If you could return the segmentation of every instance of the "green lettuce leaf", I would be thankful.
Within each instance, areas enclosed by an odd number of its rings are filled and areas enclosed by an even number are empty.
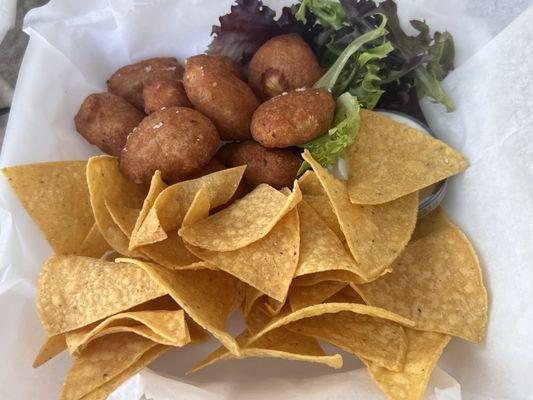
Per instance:
[[[336,84],[343,70],[350,60],[350,58],[366,44],[387,35],[387,31],[385,28],[387,23],[387,19],[383,14],[380,25],[375,29],[359,36],[346,46],[335,62],[323,76],[319,81],[315,83],[314,87],[327,89],[327,90],[332,91]]]
[[[331,166],[337,163],[337,160],[343,156],[346,148],[354,143],[359,129],[360,118],[359,111],[359,103],[356,97],[347,92],[337,98],[336,109],[333,125],[327,133],[299,147],[309,150],[315,160],[325,167]],[[309,166],[305,161],[299,170],[299,174],[303,173]]]
[[[305,24],[307,23],[307,13],[309,12],[315,15],[320,24],[326,27],[330,27],[336,30],[341,28],[343,26],[343,22],[345,18],[345,13],[341,4],[335,1],[327,0],[302,0],[298,10],[295,15],[297,20]]]

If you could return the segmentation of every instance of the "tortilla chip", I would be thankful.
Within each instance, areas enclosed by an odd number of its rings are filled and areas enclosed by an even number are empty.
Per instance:
[[[324,303],[352,303],[365,304],[365,303],[361,296],[350,286],[345,286],[345,287],[325,300]]]
[[[89,258],[77,256],[52,256],[46,260],[41,269],[37,286],[37,308],[40,320],[48,337],[79,328],[165,294],[164,290],[156,283],[143,270],[132,264],[120,264]]]
[[[294,279],[292,283],[293,286],[310,286],[315,285],[321,282],[330,281],[343,282],[347,284],[356,284],[365,283],[358,276],[348,271],[344,270],[330,270],[332,271],[327,271],[316,273],[300,276]]]
[[[404,400],[417,400],[422,399],[432,372],[439,358],[450,339],[450,336],[433,332],[421,332],[406,328],[405,330],[407,339],[407,351],[403,371],[397,372],[384,368],[369,360],[364,360],[373,379],[389,399]]]
[[[289,291],[288,299],[292,312],[312,305],[319,304],[344,288],[347,284],[343,282],[329,281],[324,281],[312,286],[292,286]]]
[[[59,334],[54,336],[47,338],[41,347],[32,365],[33,368],[37,368],[50,360],[67,348],[64,334]]]
[[[158,169],[152,177],[148,193],[143,203],[142,208],[135,223],[134,229],[131,234],[129,245],[129,249],[133,250],[138,247],[156,242],[165,239],[164,230],[158,231],[161,225],[157,224],[155,228],[149,224],[143,225],[146,218],[156,200],[156,199],[161,192],[168,187],[161,177],[161,173]]]
[[[298,206],[298,212],[300,216],[300,234],[301,240],[298,267],[295,276],[300,276],[320,272],[332,270],[346,270],[357,274],[358,268],[355,262],[349,253],[345,251],[345,248],[334,232],[330,230],[324,222],[313,209],[303,200]]]
[[[140,358],[129,367],[109,381],[108,381],[81,399],[82,400],[105,400],[123,383],[154,361],[171,348],[169,347],[161,345],[157,345],[144,353]]]
[[[170,269],[182,270],[183,269],[198,269],[211,268],[190,252],[181,238],[176,231],[168,233],[168,237],[165,240],[138,248],[146,257],[152,260],[156,263]]]
[[[481,271],[478,259],[470,243],[464,234],[454,226],[439,229],[408,245],[405,251],[394,263],[393,272],[373,282],[354,287],[368,304],[386,309],[410,319],[416,322],[416,329],[445,333],[479,343],[483,340],[487,318],[487,293],[483,284]]]
[[[87,165],[87,179],[93,212],[100,231],[106,240],[118,253],[136,257],[141,255],[138,252],[129,250],[129,239],[115,222],[112,217],[106,206],[106,201],[114,205],[124,207],[140,210],[142,206],[146,193],[146,187],[144,186],[135,184],[120,172],[117,158],[108,156],[99,156],[90,158]]]
[[[428,235],[442,228],[447,228],[454,227],[453,223],[448,219],[442,207],[438,207],[427,215],[417,221],[417,226],[416,224],[415,230],[411,238],[411,242],[412,242]]]
[[[233,251],[219,252],[205,250],[198,247],[190,246],[190,250],[201,259],[226,272],[255,288],[277,301],[284,302],[298,264],[300,241],[298,211],[292,210],[279,221],[266,236],[244,247]]]
[[[299,180],[299,182],[304,200],[310,205],[326,224],[337,236],[341,240],[345,240],[336,215],[329,199],[314,171],[308,170]]]
[[[169,346],[179,347],[183,346],[191,341],[183,310],[168,311],[164,310],[154,310],[150,311],[143,311],[119,313],[110,317],[99,323],[89,325],[85,327],[69,332],[65,334],[67,346],[70,354],[75,354],[81,350],[94,340],[105,335],[123,332],[131,332],[149,339],[157,343]]]
[[[301,193],[296,181],[293,192],[288,196],[265,184],[260,185],[246,196],[219,212],[190,226],[182,227],[179,231],[180,236],[189,244],[207,250],[225,252],[240,249],[266,236],[280,220],[301,201]]]
[[[188,210],[183,219],[182,226],[186,226],[191,225],[208,216],[211,207],[208,193],[205,188],[200,188],[194,197]]]
[[[193,200],[195,195],[201,188],[205,188],[209,197],[209,204],[214,208],[224,204],[230,200],[238,187],[247,166],[241,166],[234,168],[226,169],[198,178],[177,183],[168,187],[159,194],[152,208],[154,212],[149,213],[144,223],[149,223],[156,227],[156,223],[152,219],[156,219],[162,230],[166,232],[176,230],[181,226],[183,219]]]
[[[119,334],[108,335],[98,339],[91,343],[75,360],[68,372],[61,393],[60,400],[77,400],[82,398],[119,375],[124,371],[134,364],[148,351],[156,346],[157,344],[145,338],[129,333],[117,333]]]
[[[245,292],[245,296],[244,301],[241,307],[242,314],[246,317],[249,314],[256,303],[256,301],[265,295],[252,286],[246,285]]]
[[[462,156],[446,144],[416,129],[395,121],[390,118],[368,110],[360,110],[361,122],[360,129],[355,143],[349,150],[347,155],[349,176],[347,185],[350,199],[353,203],[362,204],[381,204],[392,201],[456,174],[466,169],[468,164]]]
[[[413,193],[386,204],[362,206],[350,202],[345,183],[335,178],[313,159],[310,153],[306,150],[302,156],[311,166],[315,172],[330,200],[335,212],[349,248],[357,264],[357,274],[366,281],[370,281],[380,276],[401,252],[409,240],[414,229],[417,217],[418,205],[418,192]]]
[[[78,250],[87,236],[94,222],[85,175],[86,161],[65,161],[18,165],[2,169],[3,173],[14,192],[28,213],[37,225],[56,254],[75,254]]]
[[[252,343],[267,333],[273,330],[297,321],[326,314],[335,314],[341,312],[347,312],[364,315],[371,317],[379,318],[398,323],[402,325],[410,327],[414,326],[414,322],[401,316],[380,308],[360,304],[350,303],[327,303],[307,307],[293,312],[283,312],[277,317],[271,320],[268,325],[264,327],[261,331],[252,336],[247,344],[248,345]]]
[[[249,330],[242,333],[237,337],[237,341],[241,347],[241,355],[237,357],[228,352],[224,347],[221,347],[208,356],[206,359],[187,372],[190,373],[195,372],[207,366],[219,361],[238,358],[241,359],[253,357],[265,358],[263,357],[279,358],[289,360],[312,362],[324,364],[334,368],[342,368],[342,357],[338,354],[331,356],[326,355],[323,350],[315,339],[292,332],[282,328],[277,329],[268,333],[246,348],[244,346],[249,340],[253,331],[257,330],[267,324],[269,320],[267,316],[259,312],[255,312],[246,319]]]
[[[140,211],[139,209],[135,208],[126,207],[121,205],[116,204],[106,199],[105,205],[114,222],[127,237],[130,238]]]
[[[97,258],[101,257],[108,251],[112,250],[110,246],[102,235],[96,223],[95,222],[78,250],[75,255]]]
[[[186,270],[172,271],[158,265],[137,260],[129,259],[117,259],[118,262],[134,263],[140,267],[172,297],[195,322],[215,336],[218,340],[234,354],[239,354],[239,348],[234,338],[224,330],[226,322],[234,310],[241,304],[244,294],[244,289],[242,283],[224,272],[205,269],[199,270]]]
[[[284,308],[286,304],[286,300],[281,302],[276,300],[269,297],[266,297],[266,301],[263,303],[263,307],[267,313],[271,316],[276,316],[281,313],[281,312]]]
[[[405,334],[401,326],[393,322],[384,319],[346,311],[342,311],[332,314],[324,314],[302,319],[285,325],[285,328],[303,335],[327,342],[361,358],[370,360],[377,365],[399,372],[403,367],[407,346]]]

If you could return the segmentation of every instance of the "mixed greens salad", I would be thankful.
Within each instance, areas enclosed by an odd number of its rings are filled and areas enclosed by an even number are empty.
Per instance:
[[[454,110],[453,102],[447,95],[440,83],[453,68],[455,53],[453,37],[447,32],[436,32],[432,35],[426,22],[415,20],[409,22],[418,34],[410,36],[402,29],[397,12],[397,4],[392,0],[388,0],[378,3],[373,0],[303,0],[289,7],[284,7],[280,16],[276,20],[276,13],[259,0],[237,0],[230,13],[220,18],[220,25],[212,27],[214,38],[209,47],[209,52],[223,54],[236,60],[245,68],[255,51],[270,38],[287,33],[298,33],[312,48],[326,72],[314,86],[329,90],[337,102],[335,118],[332,128],[322,136],[303,145],[325,167],[334,165],[347,147],[354,143],[359,128],[359,107],[397,110],[424,120],[418,100],[425,97],[444,106],[449,113]]]

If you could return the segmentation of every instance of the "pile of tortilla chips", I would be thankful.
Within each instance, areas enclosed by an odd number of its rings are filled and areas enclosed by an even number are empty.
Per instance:
[[[66,349],[74,359],[61,391],[61,400],[104,399],[124,381],[168,350],[202,342],[211,334],[222,346],[190,370],[195,371],[225,359],[253,357],[270,357],[324,364],[336,369],[342,367],[342,355],[325,353],[319,342],[327,342],[361,359],[377,384],[390,399],[421,399],[432,370],[452,335],[478,343],[483,340],[487,318],[487,297],[476,252],[465,235],[438,209],[418,221],[418,190],[466,169],[464,158],[443,143],[375,113],[363,110],[360,133],[348,156],[351,174],[348,181],[340,181],[323,168],[306,152],[302,157],[313,167],[289,189],[278,190],[262,184],[238,200],[234,199],[246,167],[211,169],[195,178],[168,186],[156,171],[149,187],[134,184],[121,174],[116,157],[102,156],[83,161],[45,163],[10,167],[3,171],[13,189],[56,253],[43,263],[37,285],[37,310],[47,338],[35,360],[35,368]],[[235,338],[225,329],[229,316],[239,309],[247,328]]]

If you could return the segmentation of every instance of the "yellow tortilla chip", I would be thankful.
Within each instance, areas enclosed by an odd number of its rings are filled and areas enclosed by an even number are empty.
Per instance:
[[[416,329],[445,333],[475,342],[481,342],[484,336],[487,319],[488,300],[486,290],[483,284],[481,271],[478,259],[470,243],[464,234],[457,227],[441,228],[410,244],[394,264],[392,273],[384,276],[374,282],[354,287],[368,304],[386,309],[410,319],[416,322]]]
[[[244,301],[241,307],[242,314],[246,317],[249,314],[256,303],[257,300],[261,298],[261,297],[265,295],[252,286],[246,285],[245,292],[245,296]]]
[[[279,221],[266,236],[244,247],[232,251],[220,252],[205,250],[198,247],[190,246],[190,250],[201,259],[211,264],[215,267],[232,275],[270,297],[282,303],[285,299],[298,264],[300,241],[298,211],[292,210]]]
[[[241,359],[253,357],[268,357],[325,364],[333,368],[342,368],[342,357],[338,354],[331,356],[326,355],[316,340],[287,330],[283,328],[279,328],[268,333],[249,346],[243,347],[249,340],[252,334],[250,331],[245,331],[237,337],[237,341],[241,347],[241,355],[238,357],[228,352],[226,348],[221,347],[208,356],[206,359],[191,369],[188,373],[195,372],[207,366],[219,361],[238,358]],[[249,328],[252,331],[256,330],[268,323],[268,317],[258,312],[254,312],[246,321]]]
[[[308,169],[299,180],[299,182],[303,197],[307,204],[311,206],[314,210],[322,219],[331,230],[336,234],[339,239],[344,240],[344,236],[341,229],[335,213],[328,197],[314,171]]]
[[[411,238],[411,242],[415,241],[432,233],[442,228],[447,228],[454,227],[453,223],[448,219],[442,207],[438,207],[427,215],[422,218],[418,220],[416,225],[415,230]]]
[[[148,274],[135,265],[125,263],[121,264],[77,256],[52,256],[46,260],[41,269],[37,286],[37,308],[40,320],[48,336],[52,336],[79,328],[106,317],[165,294],[164,290],[150,278]]]
[[[157,345],[147,351],[136,361],[129,367],[109,381],[82,398],[81,400],[105,400],[124,382],[150,364],[171,348],[169,347],[161,345]]]
[[[37,368],[50,360],[67,348],[64,334],[59,334],[47,338],[41,347],[33,363],[32,367]]]
[[[347,284],[356,284],[365,283],[358,276],[348,271],[344,270],[330,270],[332,271],[327,271],[316,273],[300,276],[294,279],[292,283],[293,286],[308,286],[315,285],[321,282],[326,281],[330,281],[343,282]]]
[[[296,181],[293,192],[288,196],[265,184],[260,185],[252,192],[223,210],[192,225],[183,227],[179,230],[179,234],[188,244],[208,250],[225,252],[240,249],[266,236],[278,222],[301,201],[301,193]]]
[[[157,343],[169,346],[179,347],[183,346],[191,341],[183,310],[176,310],[172,311],[162,310],[152,310],[150,311],[141,311],[120,313],[109,317],[100,323],[92,324],[65,334],[67,346],[70,354],[75,354],[81,350],[94,340],[105,335],[123,332],[131,332],[149,339]]]
[[[300,216],[300,234],[301,240],[298,267],[295,276],[300,276],[320,272],[332,270],[346,270],[357,274],[358,268],[355,262],[351,256],[345,249],[342,243],[312,208],[303,200],[298,206],[298,212]]]
[[[323,314],[301,319],[286,325],[285,328],[303,335],[327,342],[361,358],[370,360],[377,365],[399,372],[403,367],[407,346],[405,334],[401,326],[393,322],[381,318],[377,318],[367,315],[355,313],[348,311],[343,311],[331,314]]]
[[[361,122],[359,133],[353,146],[349,149],[347,158],[349,175],[347,186],[351,202],[359,204],[380,204],[392,201],[456,174],[466,169],[468,164],[460,154],[443,142],[415,129],[372,111],[366,110],[360,110]]]
[[[154,227],[150,226],[150,224],[143,225],[146,218],[153,206],[159,194],[168,187],[161,177],[161,173],[158,169],[152,177],[148,193],[143,203],[142,208],[135,223],[134,229],[131,234],[129,245],[129,249],[133,250],[138,247],[156,242],[165,239],[164,231],[158,231],[159,223]],[[150,235],[154,235],[154,238],[150,238]]]
[[[385,204],[361,206],[350,202],[345,183],[335,178],[313,159],[310,153],[306,150],[302,156],[312,167],[327,194],[336,214],[348,246],[357,264],[357,274],[366,281],[371,281],[381,275],[401,252],[411,237],[416,222],[418,207],[418,193],[416,192]]]
[[[361,296],[350,286],[345,286],[345,287],[325,300],[324,303],[354,303],[365,304],[365,303]]]
[[[1,169],[4,175],[23,206],[42,232],[56,254],[75,254],[78,250],[87,236],[94,222],[94,218],[89,199],[89,193],[85,176],[86,161],[65,161],[18,165]]]
[[[347,312],[365,315],[398,323],[402,325],[410,327],[414,326],[414,322],[401,316],[380,308],[360,304],[350,303],[327,303],[307,307],[296,311],[282,313],[277,317],[271,320],[262,330],[251,337],[247,345],[252,343],[268,332],[296,321],[321,315],[329,314],[333,314],[341,312]]]
[[[152,208],[153,212],[149,212],[143,224],[150,224],[154,229],[159,225],[159,229],[166,232],[176,230],[181,226],[183,219],[193,200],[195,195],[201,188],[205,188],[209,197],[209,204],[214,208],[222,205],[228,202],[234,194],[242,178],[246,165],[215,172],[198,178],[177,183],[168,187],[159,194]]]
[[[114,222],[129,239],[131,235],[140,212],[140,210],[136,208],[132,208],[113,203],[113,202],[106,200],[105,203],[106,207]]]
[[[211,206],[208,193],[205,188],[200,188],[198,192],[195,195],[188,210],[183,219],[182,226],[187,226],[193,224],[198,221],[207,217],[209,213]]]
[[[118,259],[119,262],[134,263],[140,267],[172,297],[195,322],[215,336],[220,342],[234,354],[239,354],[239,348],[234,338],[225,331],[225,325],[230,315],[242,302],[244,295],[244,289],[242,283],[224,272],[205,269],[201,270],[186,270],[172,271],[158,265],[131,259]]]
[[[313,305],[322,303],[325,300],[329,298],[342,289],[347,285],[345,282],[328,281],[324,281],[311,286],[292,286],[289,291],[288,300],[292,311],[294,311]]]
[[[407,339],[407,349],[404,367],[402,371],[392,371],[379,365],[369,360],[364,360],[373,379],[389,399],[402,400],[417,400],[422,399],[432,372],[439,358],[450,339],[450,336],[433,332],[422,332],[406,328],[405,330]]]
[[[129,239],[115,222],[112,217],[106,206],[106,201],[114,205],[124,207],[140,210],[146,194],[146,187],[134,183],[122,174],[119,169],[118,161],[115,157],[105,156],[99,156],[90,158],[87,165],[87,181],[89,188],[91,203],[96,222],[100,231],[106,240],[118,253],[135,257],[141,255],[137,252],[128,250]]]
[[[69,370],[62,389],[60,397],[61,400],[78,400],[82,398],[107,383],[133,365],[148,351],[158,345],[148,339],[129,333],[117,333],[119,334],[108,335],[98,339],[93,342],[77,357]]]
[[[102,235],[96,223],[94,223],[92,227],[76,253],[76,255],[89,257],[98,258],[102,257],[105,253],[111,250],[111,246],[107,243],[105,239]]]

